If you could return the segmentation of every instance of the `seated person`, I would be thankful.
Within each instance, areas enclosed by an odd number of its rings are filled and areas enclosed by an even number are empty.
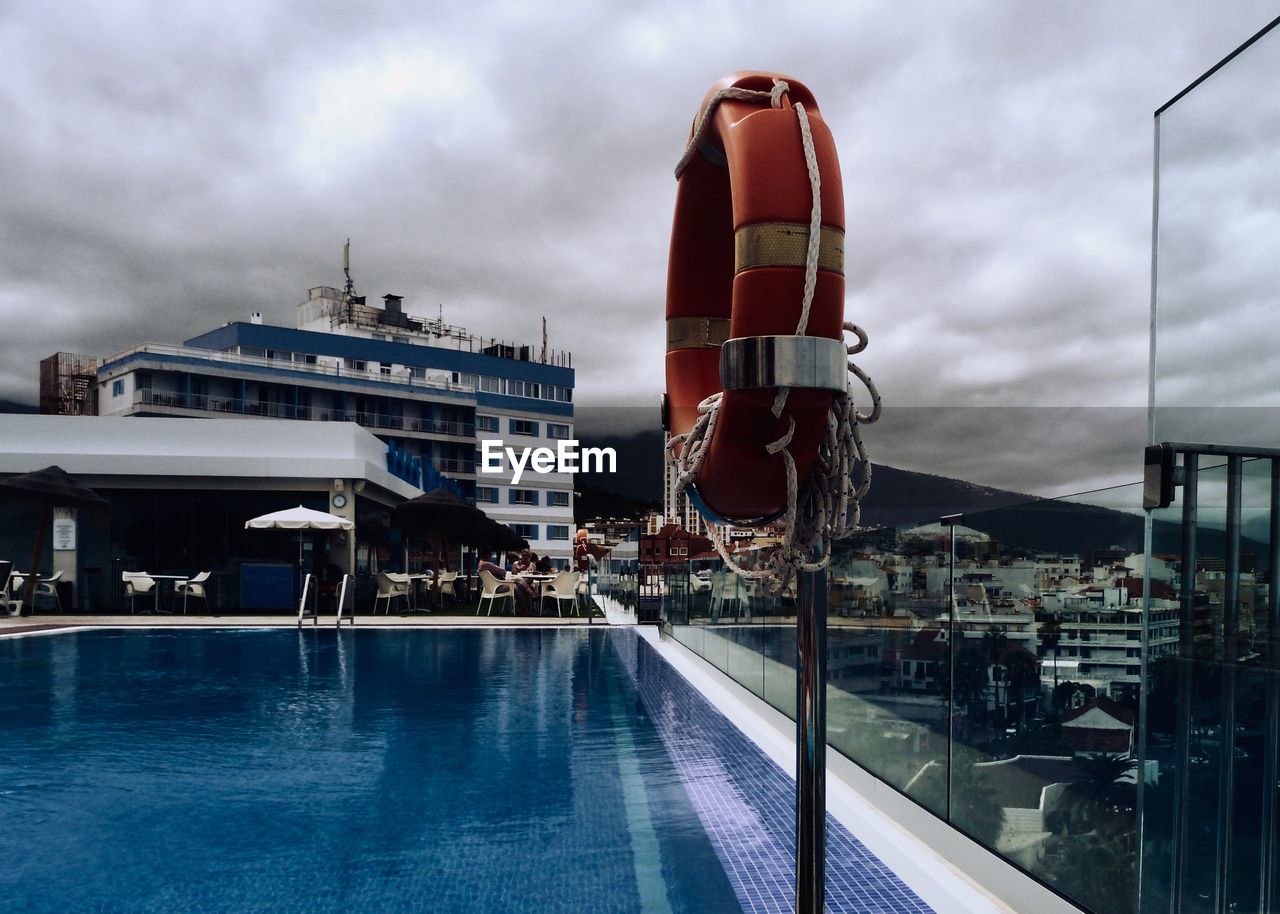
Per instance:
[[[487,571],[497,579],[505,581],[509,580],[514,584],[517,607],[522,614],[532,614],[534,595],[533,588],[529,582],[513,574],[509,576],[507,572],[492,561],[493,555],[492,551],[488,549],[482,549],[479,554],[479,561],[476,572]]]
[[[537,562],[537,569],[539,573],[547,574],[555,571],[551,560],[548,555],[543,555]]]
[[[521,551],[518,558],[512,563],[512,571],[516,574],[522,574],[536,572],[537,568],[536,562],[538,558],[529,548]]]

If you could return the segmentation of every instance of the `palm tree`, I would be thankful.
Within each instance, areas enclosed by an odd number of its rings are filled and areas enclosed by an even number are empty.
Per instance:
[[[982,639],[987,659],[992,669],[992,679],[994,683],[995,701],[996,708],[1000,716],[1000,725],[1004,726],[1004,720],[1007,709],[1000,701],[1000,689],[999,684],[1005,671],[1000,662],[1008,651],[1008,639],[1006,631],[1002,628],[997,627],[987,630],[984,634]],[[1006,686],[1006,705],[1007,703],[1008,690]]]
[[[1054,694],[1056,695],[1058,684],[1058,660],[1062,633],[1061,624],[1056,614],[1045,618],[1040,624],[1041,644],[1046,648],[1052,650],[1054,686]],[[1056,705],[1051,700],[1051,710],[1056,720],[1057,714]]]
[[[1091,828],[1097,828],[1106,813],[1127,811],[1132,792],[1127,784],[1118,783],[1121,778],[1136,768],[1138,762],[1130,756],[1117,753],[1091,753],[1078,756],[1074,761],[1076,772],[1068,791],[1072,806],[1078,810],[1082,822]]]

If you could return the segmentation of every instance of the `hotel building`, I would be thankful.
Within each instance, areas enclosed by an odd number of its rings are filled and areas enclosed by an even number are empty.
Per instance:
[[[496,439],[511,447],[554,447],[558,440],[573,438],[573,370],[568,353],[473,336],[463,328],[406,314],[401,296],[385,295],[383,308],[370,307],[348,284],[346,291],[319,285],[297,306],[296,327],[265,325],[260,314],[196,335],[180,345],[145,343],[104,359],[97,369],[97,413],[104,416],[147,416],[279,418],[310,422],[355,422],[388,444],[388,468],[426,490],[447,484],[526,538],[533,550],[560,560],[570,558],[573,520],[573,475],[525,471],[518,486],[504,460],[502,473],[480,473],[479,448],[483,439]]]

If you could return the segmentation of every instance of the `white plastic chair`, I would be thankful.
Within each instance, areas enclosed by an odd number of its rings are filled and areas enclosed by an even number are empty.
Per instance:
[[[590,586],[589,573],[585,572],[578,572],[575,593],[578,602],[575,606],[580,605],[584,614],[590,617],[593,610],[593,603]]]
[[[541,588],[539,606],[540,612],[544,602],[548,597],[553,598],[556,602],[558,616],[563,616],[560,605],[564,601],[569,601],[572,605],[577,599],[578,576],[575,572],[563,571],[558,573],[552,581],[543,583]]]
[[[390,573],[384,572],[377,572],[376,579],[378,589],[375,597],[373,610],[376,615],[377,601],[386,600],[384,614],[389,615],[391,603],[397,598],[404,598],[407,609],[409,596],[408,583],[407,578],[399,580]]]
[[[144,572],[122,572],[122,579],[125,585],[126,593],[130,601],[130,609],[131,613],[135,612],[135,600],[138,595],[145,595],[149,593],[153,595],[155,612],[159,612],[158,601],[159,592],[156,588],[156,581]]]
[[[487,615],[492,615],[493,604],[496,599],[507,599],[511,600],[512,614],[515,615],[515,586],[512,582],[500,580],[487,570],[480,570],[478,575],[482,585],[482,592],[477,605],[476,615],[479,615],[481,606],[486,598],[490,599]]]
[[[11,588],[13,584],[12,561],[0,561],[0,609],[4,609],[6,614],[11,615],[20,613],[24,602],[11,596]]]
[[[712,585],[710,579],[705,579],[691,572],[689,576],[690,582],[690,592],[694,594],[706,593],[710,593],[712,589]]]
[[[438,586],[442,609],[444,604],[444,598],[447,596],[451,598],[456,605],[457,601],[457,592],[455,587],[455,583],[460,576],[460,572],[441,572],[436,580]]]
[[[211,578],[211,571],[205,571],[197,574],[185,582],[178,582],[175,587],[175,591],[183,595],[183,613],[186,614],[188,598],[197,598],[205,600],[206,610],[208,606],[207,592],[204,584]]]
[[[47,578],[37,580],[36,588],[33,594],[33,612],[40,597],[51,597],[59,613],[63,612],[56,584],[62,579],[64,571],[59,570]]]

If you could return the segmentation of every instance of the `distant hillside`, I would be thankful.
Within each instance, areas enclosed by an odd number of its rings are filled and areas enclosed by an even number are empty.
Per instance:
[[[38,406],[34,404],[28,404],[15,401],[0,399],[0,414],[35,414],[39,412]]]
[[[894,526],[906,523],[933,521],[945,514],[984,510],[1031,501],[1032,496],[979,485],[959,480],[880,465],[874,465],[872,489],[863,505],[863,524],[875,526]],[[580,491],[584,485],[604,493],[613,493],[642,502],[662,502],[663,459],[662,432],[654,430],[627,436],[582,437],[583,447],[612,447],[619,455],[616,474],[599,473],[579,474],[577,480]]]

